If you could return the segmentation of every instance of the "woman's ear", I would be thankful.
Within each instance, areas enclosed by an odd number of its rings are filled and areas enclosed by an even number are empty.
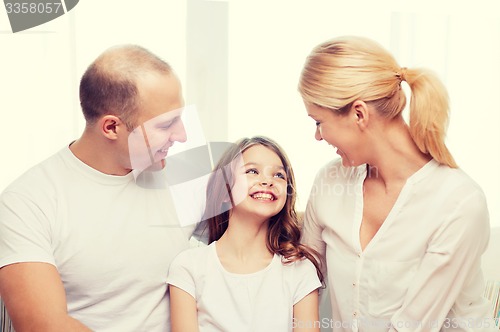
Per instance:
[[[121,129],[125,127],[125,125],[117,116],[111,115],[107,115],[102,117],[99,121],[99,128],[102,134],[107,138],[111,140],[115,140],[118,139],[118,134]]]
[[[370,117],[369,110],[367,105],[364,101],[358,100],[357,100],[353,102],[351,110],[352,110],[357,125],[361,130],[365,130],[368,126],[369,121]]]

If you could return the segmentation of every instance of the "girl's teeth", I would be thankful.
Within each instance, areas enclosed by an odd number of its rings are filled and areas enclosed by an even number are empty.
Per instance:
[[[261,193],[257,193],[251,196],[255,199],[268,200],[273,200],[273,196],[270,194]]]

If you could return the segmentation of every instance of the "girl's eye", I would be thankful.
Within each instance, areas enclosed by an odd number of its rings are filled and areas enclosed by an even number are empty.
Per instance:
[[[316,126],[319,126],[320,124],[319,120],[318,122],[317,120],[315,123]]]
[[[285,180],[286,178],[285,174],[284,174],[280,172],[278,173],[277,174],[276,172],[275,177],[277,177],[281,179]]]
[[[252,168],[252,169],[245,170],[247,171],[244,173],[249,174],[258,174],[258,171],[257,170]]]

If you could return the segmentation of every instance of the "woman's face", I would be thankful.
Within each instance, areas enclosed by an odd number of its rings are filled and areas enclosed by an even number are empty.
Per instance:
[[[360,149],[357,147],[360,144],[358,128],[356,124],[357,118],[353,109],[350,109],[347,114],[339,114],[332,110],[315,105],[306,103],[305,105],[308,114],[316,123],[316,128],[315,137],[317,141],[325,140],[328,144],[337,149],[337,153],[342,159],[343,166],[357,166],[363,164],[364,162],[359,154]]]

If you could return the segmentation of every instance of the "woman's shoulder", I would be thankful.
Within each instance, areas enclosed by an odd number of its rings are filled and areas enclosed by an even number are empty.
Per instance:
[[[434,170],[433,175],[429,177],[428,182],[433,184],[438,188],[436,189],[446,191],[453,195],[462,196],[468,193],[469,194],[475,193],[483,196],[483,191],[479,184],[461,168],[451,168],[445,165],[438,164],[437,165]]]
[[[348,167],[342,165],[342,159],[335,159],[328,162],[319,169],[316,176],[316,181],[331,181],[335,182],[348,180],[366,174],[366,164],[358,166],[354,166]]]

